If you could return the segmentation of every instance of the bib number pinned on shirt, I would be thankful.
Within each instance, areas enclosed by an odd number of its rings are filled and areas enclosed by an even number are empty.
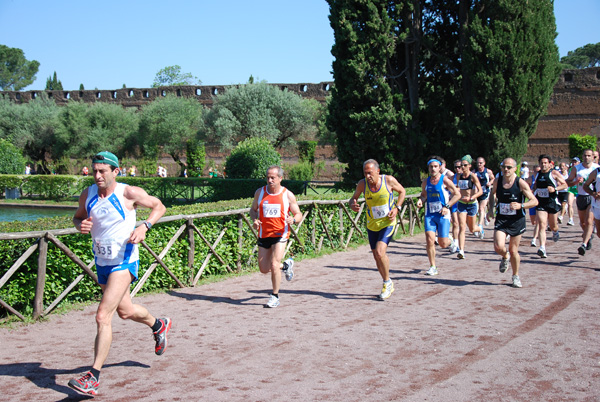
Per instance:
[[[263,204],[263,216],[266,218],[279,218],[281,215],[281,204]]]

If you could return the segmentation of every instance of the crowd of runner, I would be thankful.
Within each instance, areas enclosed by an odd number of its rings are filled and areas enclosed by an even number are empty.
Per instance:
[[[453,171],[447,169],[445,160],[439,156],[431,156],[427,162],[428,176],[422,182],[420,195],[417,201],[417,208],[425,207],[424,224],[429,265],[424,275],[438,275],[439,271],[436,265],[436,245],[446,248],[460,259],[466,259],[467,230],[479,239],[484,239],[487,227],[494,219],[494,251],[501,256],[499,270],[502,274],[512,267],[512,287],[521,288],[522,284],[519,274],[520,259],[518,250],[522,236],[525,232],[527,214],[533,227],[531,247],[539,247],[536,254],[541,258],[547,258],[547,231],[551,232],[552,242],[560,241],[559,226],[567,215],[567,225],[574,225],[573,214],[576,207],[582,231],[582,241],[576,251],[583,256],[592,246],[593,232],[600,233],[600,168],[597,151],[585,150],[580,157],[572,158],[570,165],[564,162],[557,164],[549,155],[540,155],[538,163],[530,168],[525,160],[519,166],[514,158],[507,158],[502,161],[499,172],[495,175],[487,166],[484,157],[476,158],[476,166],[472,168],[473,158],[468,154],[453,163]],[[379,298],[384,300],[390,297],[395,287],[389,277],[389,264],[385,252],[397,226],[396,214],[405,196],[404,189],[393,176],[380,174],[378,162],[370,158],[362,164],[365,178],[359,182],[349,203],[352,210],[359,211],[358,198],[363,196],[365,200],[369,241],[379,271],[384,282]]]
[[[428,176],[423,180],[416,206],[425,208],[424,221],[429,269],[424,273],[431,276],[440,274],[436,265],[436,245],[448,249],[460,259],[466,259],[466,229],[480,239],[484,239],[486,226],[494,219],[494,251],[501,256],[499,269],[502,274],[512,267],[512,287],[522,288],[519,272],[520,259],[518,249],[522,235],[526,230],[526,209],[535,228],[531,246],[541,245],[536,254],[546,259],[546,232],[549,227],[554,243],[560,240],[559,225],[567,214],[567,225],[573,225],[574,205],[577,209],[582,230],[582,242],[577,250],[580,255],[591,249],[594,224],[600,230],[600,168],[597,151],[585,150],[581,159],[574,157],[569,168],[564,162],[557,167],[549,156],[543,154],[530,172],[527,162],[522,162],[520,170],[515,159],[507,158],[501,162],[501,170],[495,177],[483,157],[478,157],[472,171],[473,159],[468,154],[453,163],[454,171],[447,169],[444,158],[432,155],[427,162]],[[81,193],[78,208],[73,219],[74,226],[82,233],[91,235],[99,283],[103,293],[95,316],[97,328],[93,363],[89,371],[67,382],[70,387],[84,394],[96,396],[99,385],[100,374],[112,343],[112,319],[115,313],[121,318],[135,321],[150,328],[154,338],[156,355],[163,355],[168,345],[167,337],[172,325],[171,318],[156,318],[147,309],[131,300],[129,285],[138,279],[139,259],[138,244],[145,240],[146,234],[167,210],[161,201],[140,188],[115,182],[120,170],[118,157],[104,150],[92,158],[93,184]],[[272,291],[264,307],[275,308],[280,305],[279,292],[282,275],[288,282],[294,278],[293,259],[283,260],[293,224],[301,223],[303,216],[293,193],[281,185],[284,173],[280,166],[270,166],[266,172],[266,185],[256,191],[250,210],[252,225],[257,234],[258,264],[261,273],[270,275]],[[363,163],[364,179],[360,180],[349,203],[352,211],[366,211],[368,239],[383,285],[379,299],[386,300],[394,291],[387,248],[398,226],[397,216],[406,196],[405,189],[395,177],[381,173],[377,160],[369,159]],[[136,210],[139,206],[152,210],[144,222],[136,228]],[[365,197],[365,205],[361,206],[357,200]]]

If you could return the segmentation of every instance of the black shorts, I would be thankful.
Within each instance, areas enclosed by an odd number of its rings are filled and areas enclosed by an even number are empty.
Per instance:
[[[568,198],[569,192],[567,191],[563,192],[559,192],[557,195],[557,198],[560,204],[569,202],[568,201]]]
[[[517,218],[506,218],[497,214],[495,221],[495,225],[494,229],[505,233],[513,237],[519,236],[523,234],[526,230],[526,220],[525,216]]]
[[[548,213],[549,214],[556,214],[561,210],[561,206],[557,201],[557,199],[553,198],[538,198],[538,202],[539,202],[538,206],[536,208],[537,211],[544,211]]]
[[[482,195],[477,198],[478,202],[479,201],[487,200],[489,197],[490,192],[488,191],[484,191]]]
[[[259,238],[257,242],[258,247],[261,247],[266,249],[270,249],[272,245],[276,244],[277,243],[284,243],[288,240],[281,237],[269,237],[267,238]]]
[[[576,200],[577,209],[580,211],[583,211],[588,209],[592,202],[592,196],[590,195],[577,195]]]

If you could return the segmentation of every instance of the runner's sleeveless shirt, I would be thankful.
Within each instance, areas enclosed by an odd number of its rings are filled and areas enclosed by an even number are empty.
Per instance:
[[[285,239],[289,238],[289,228],[286,219],[289,213],[289,200],[286,187],[281,187],[279,194],[269,194],[267,186],[263,186],[260,191],[258,201],[258,207],[259,219],[262,223],[259,232],[259,238],[280,237]]]
[[[136,262],[139,258],[138,244],[129,243],[130,236],[135,228],[136,218],[136,209],[130,210],[125,208],[124,190],[128,185],[118,182],[115,191],[109,196],[104,198],[98,197],[98,187],[94,184],[88,188],[88,194],[85,204],[88,216],[92,218],[93,225],[91,231],[92,241],[96,264],[100,266],[114,266]]]
[[[388,188],[386,182],[385,175],[381,175],[381,184],[377,191],[373,192],[370,189],[366,179],[364,194],[367,206],[366,210],[367,214],[367,228],[372,231],[379,231],[386,227],[395,225],[395,220],[391,220],[387,217],[393,206],[394,200],[393,193]]]

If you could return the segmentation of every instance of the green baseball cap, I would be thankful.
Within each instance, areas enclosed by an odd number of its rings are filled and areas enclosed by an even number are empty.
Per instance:
[[[99,153],[92,157],[92,163],[102,163],[110,165],[116,168],[119,168],[119,161],[117,157],[117,156],[112,153],[107,151],[104,151]]]

